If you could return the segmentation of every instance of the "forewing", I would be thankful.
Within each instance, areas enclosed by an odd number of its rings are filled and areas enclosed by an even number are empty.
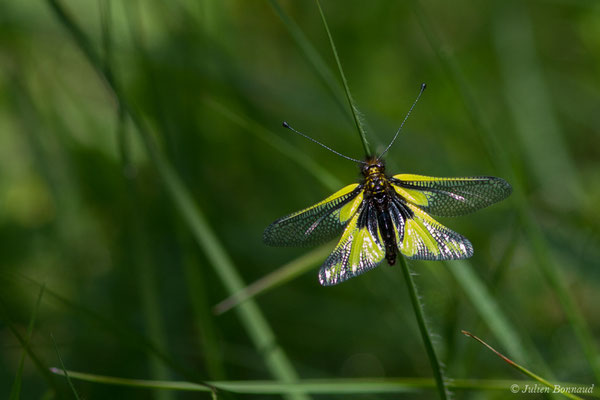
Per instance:
[[[376,211],[372,205],[366,202],[352,218],[345,230],[340,240],[331,255],[326,260],[319,271],[319,280],[322,286],[334,285],[361,274],[373,268],[383,261],[385,257],[385,247],[377,223]]]
[[[495,177],[476,177],[440,178],[409,174],[394,175],[390,181],[396,192],[406,201],[416,205],[427,213],[438,216],[456,216],[466,214],[485,207],[502,200],[509,196],[513,189],[505,180]]]
[[[409,203],[404,203],[409,216],[405,219],[403,237],[398,243],[399,250],[409,259],[430,260],[450,260],[463,259],[471,257],[473,253],[473,248],[471,243],[463,236],[453,231],[436,221],[430,216],[418,207]]]
[[[354,184],[347,186],[320,202],[306,209],[293,213],[274,222],[264,230],[263,239],[266,244],[273,246],[309,246],[318,244],[332,239],[339,234],[348,223],[361,205],[363,200],[363,194],[362,185]]]

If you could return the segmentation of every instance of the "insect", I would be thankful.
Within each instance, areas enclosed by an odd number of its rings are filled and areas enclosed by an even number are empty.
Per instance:
[[[341,189],[317,204],[277,220],[266,228],[263,237],[265,244],[273,246],[311,246],[331,240],[341,233],[341,238],[321,267],[318,281],[325,286],[337,284],[372,269],[385,260],[390,265],[394,265],[399,252],[409,259],[428,260],[453,260],[469,258],[473,255],[473,247],[468,239],[441,224],[430,216],[460,216],[488,206],[509,196],[513,188],[503,179],[489,176],[443,178],[409,174],[387,175],[382,157],[392,145],[425,88],[424,84],[392,141],[380,156],[361,161],[343,155],[292,128],[284,122],[285,127],[317,143],[341,156],[359,163],[362,176],[362,180]]]

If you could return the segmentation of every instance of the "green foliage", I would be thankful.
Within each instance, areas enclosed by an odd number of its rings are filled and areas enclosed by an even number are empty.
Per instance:
[[[189,398],[185,386],[224,398],[263,398],[265,392],[295,398],[356,394],[357,398],[392,398],[407,391],[406,398],[433,398],[435,385],[400,268],[383,266],[337,287],[321,288],[317,281],[317,268],[328,249],[273,249],[261,244],[262,230],[275,218],[319,201],[335,190],[358,179],[357,167],[280,127],[283,120],[345,154],[360,158],[364,151],[344,95],[319,10],[313,2],[175,1],[50,1],[0,3],[0,313],[0,393],[7,397],[115,398]],[[329,0],[321,2],[355,103],[363,113],[366,135],[373,153],[383,150],[407,112],[422,81],[429,87],[386,158],[389,171],[442,176],[498,175],[516,188],[511,201],[453,221],[451,226],[474,242],[475,256],[466,263],[411,263],[437,351],[455,398],[506,398],[509,385],[523,378],[459,332],[467,329],[525,367],[554,382],[600,383],[598,343],[600,291],[600,167],[599,6],[587,1],[410,2]],[[216,315],[212,308],[228,297],[233,310]],[[50,337],[54,337],[66,371],[73,382],[71,391]],[[122,378],[121,386],[101,384],[101,376]],[[164,385],[178,391],[153,390]]]

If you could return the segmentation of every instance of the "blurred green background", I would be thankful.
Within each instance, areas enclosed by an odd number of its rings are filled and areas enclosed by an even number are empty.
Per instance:
[[[117,377],[192,381],[285,379],[282,365],[301,378],[432,377],[400,268],[384,266],[335,287],[319,287],[316,273],[327,251],[322,249],[304,272],[258,296],[254,304],[216,316],[212,308],[235,291],[236,273],[248,284],[313,250],[269,248],[262,244],[262,230],[273,220],[325,198],[337,188],[359,180],[358,167],[280,127],[283,120],[344,154],[362,159],[363,150],[348,111],[329,44],[315,3],[308,1],[55,1],[0,2],[0,396],[8,396],[22,378],[21,398],[73,398],[64,378],[44,373],[46,367],[61,367],[52,337],[67,369]],[[387,157],[388,171],[441,176],[496,175],[511,181],[515,191],[509,200],[473,215],[440,221],[470,238],[476,253],[467,263],[411,262],[446,376],[458,379],[525,379],[501,360],[459,331],[470,330],[501,351],[548,379],[599,386],[597,342],[600,335],[600,3],[582,0],[373,2],[322,0],[353,95],[364,116],[372,147],[381,150],[389,142],[425,81],[429,87]],[[210,398],[209,394],[155,391],[73,381],[82,398]],[[97,59],[91,63],[53,4],[59,4],[84,32]],[[508,391],[454,390],[457,399],[506,398]],[[353,398],[436,398],[431,389],[401,395],[363,394]],[[34,314],[34,326],[28,348],[38,361],[37,367],[28,357],[18,372],[28,327]],[[260,395],[221,394],[219,398],[264,398]],[[346,398],[350,396],[316,395],[311,398]]]

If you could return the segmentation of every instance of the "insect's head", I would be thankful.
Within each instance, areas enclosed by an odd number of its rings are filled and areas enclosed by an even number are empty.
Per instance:
[[[384,173],[385,169],[385,166],[382,160],[376,158],[372,158],[367,160],[364,164],[361,165],[361,173],[366,177],[373,174]]]

